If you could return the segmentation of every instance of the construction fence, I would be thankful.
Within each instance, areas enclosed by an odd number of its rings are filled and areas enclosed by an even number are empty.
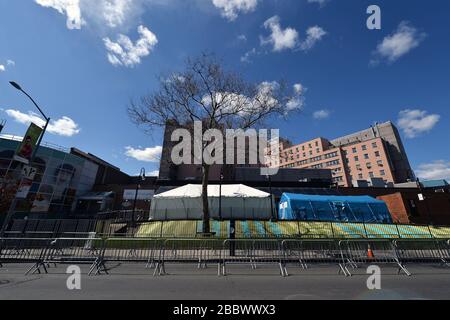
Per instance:
[[[307,270],[320,264],[335,265],[337,272],[350,277],[356,269],[366,265],[391,266],[408,276],[412,275],[406,266],[411,263],[426,263],[446,267],[450,267],[450,240],[444,239],[346,239],[342,240],[324,239],[230,239],[156,238],[101,238],[94,235],[89,237],[63,238],[0,238],[0,267],[9,264],[31,264],[26,274],[41,273],[49,273],[51,269],[64,264],[88,265],[88,275],[108,274],[111,268],[116,268],[126,264],[141,264],[155,276],[170,274],[168,270],[176,264],[190,265],[202,271],[212,266],[217,268],[217,276],[224,276],[233,272],[232,266],[237,264],[247,266],[249,270],[255,270],[263,266],[270,267],[284,277],[289,275],[289,269]]]

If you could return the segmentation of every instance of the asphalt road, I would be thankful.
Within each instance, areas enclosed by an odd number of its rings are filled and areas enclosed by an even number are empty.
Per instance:
[[[276,266],[263,266],[254,271],[246,266],[231,266],[228,270],[230,274],[224,278],[216,275],[217,269],[213,266],[205,270],[198,270],[192,265],[167,266],[168,276],[152,277],[152,270],[147,270],[141,265],[116,265],[110,270],[111,274],[90,277],[85,274],[87,270],[86,266],[82,267],[81,290],[68,290],[66,284],[67,279],[66,266],[52,267],[47,274],[23,276],[29,265],[5,265],[0,271],[0,300],[19,299],[23,300],[34,299],[42,300],[81,299],[94,300],[98,299],[201,300],[260,300],[349,299],[450,299],[450,268],[434,266],[407,266],[413,274],[410,278],[402,274],[398,276],[396,268],[382,267],[381,290],[368,290],[366,283],[368,276],[365,269],[358,269],[352,277],[339,276],[337,266],[320,266],[305,270],[294,267],[289,267],[290,277],[279,277]]]

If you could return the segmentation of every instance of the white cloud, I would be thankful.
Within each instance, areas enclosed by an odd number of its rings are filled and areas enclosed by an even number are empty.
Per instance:
[[[376,50],[374,53],[374,58],[371,62],[371,64],[377,64],[384,59],[391,63],[395,62],[401,57],[408,53],[413,49],[419,46],[422,41],[426,38],[426,33],[420,32],[409,23],[405,21],[401,22],[396,31],[392,34],[384,38],[382,42],[378,45]]]
[[[295,93],[299,95],[302,95],[306,89],[304,87],[301,83],[296,83],[298,84],[294,84],[293,88]]]
[[[121,25],[125,22],[128,12],[129,14],[132,9],[133,0],[115,0],[113,1],[99,1],[102,5],[102,11],[103,17],[108,26],[114,28]]]
[[[134,44],[127,35],[119,34],[118,37],[117,42],[113,42],[108,37],[103,39],[106,48],[108,52],[108,59],[110,63],[116,66],[134,67],[135,65],[140,64],[142,58],[149,55],[158,42],[158,40],[154,33],[142,25],[138,27],[138,32],[140,37]]]
[[[313,118],[319,120],[326,119],[330,117],[331,112],[328,110],[322,109],[324,110],[319,110],[313,113]]]
[[[450,182],[450,161],[439,160],[431,163],[419,165],[418,169],[416,170],[416,174],[419,178],[427,180],[437,180],[444,179]]]
[[[318,26],[314,26],[307,29],[306,34],[306,38],[304,41],[300,41],[299,34],[296,29],[289,27],[285,29],[281,28],[280,19],[278,16],[274,16],[265,21],[264,26],[267,30],[270,30],[271,34],[267,37],[260,37],[261,45],[272,45],[273,51],[278,52],[289,49],[296,50],[308,51],[314,47],[316,43],[322,39],[327,33],[325,30]]]
[[[126,22],[132,18],[135,13],[139,11],[145,2],[155,2],[151,0],[65,0],[35,0],[36,3],[44,7],[51,8],[56,10],[67,17],[67,28],[72,29],[80,29],[89,22],[93,22],[99,26],[105,26],[112,28],[116,28],[126,24]]]
[[[247,38],[245,34],[242,34],[237,37],[238,41],[246,42],[247,40]]]
[[[7,62],[7,66],[13,66],[13,68],[16,64],[15,61],[8,59]]]
[[[304,98],[302,97],[292,97],[291,100],[290,98],[286,104],[286,113],[288,113],[295,110],[299,110],[303,109],[304,105]]]
[[[316,3],[320,5],[320,7],[322,7],[330,0],[308,0],[308,3]]]
[[[0,72],[5,72],[6,71],[6,67],[5,66],[0,64]]]
[[[81,15],[80,0],[35,0],[36,3],[44,7],[52,8],[58,11],[59,13],[67,16],[67,20],[66,24],[68,29],[80,29],[85,23]]]
[[[213,5],[221,10],[222,16],[226,18],[230,21],[234,21],[238,17],[239,13],[246,13],[254,11],[256,8],[259,0],[212,0]]]
[[[307,36],[307,37],[300,45],[301,50],[307,51],[313,48],[317,42],[321,40],[327,33],[325,30],[318,26],[315,26],[308,28],[306,32]]]
[[[253,48],[253,49],[245,53],[240,59],[241,62],[244,63],[250,63],[252,57],[258,54],[258,53],[256,49],[257,48]]]
[[[297,110],[301,110],[303,109],[305,104],[305,99],[304,94],[307,90],[301,83],[297,83],[293,85],[293,87],[294,95],[290,98],[286,104],[286,113]]]
[[[400,112],[399,115],[398,124],[408,138],[414,138],[423,133],[428,132],[438,123],[440,119],[440,115],[434,114],[428,114],[427,111],[406,109]]]
[[[69,137],[73,136],[77,134],[81,131],[78,124],[74,122],[71,118],[64,116],[57,120],[51,121],[47,129],[48,132],[53,134],[62,136]],[[17,110],[7,109],[9,110],[5,110],[5,113],[16,121],[20,123],[28,125],[32,122],[39,126],[43,127],[45,125],[45,121],[39,117],[36,113],[33,112],[23,113]]]
[[[271,31],[271,34],[266,38],[261,37],[261,45],[271,44],[273,47],[273,51],[282,51],[288,49],[293,49],[297,46],[299,39],[298,32],[294,29],[289,27],[283,30],[280,23],[280,19],[278,16],[274,16],[265,21],[264,26],[266,29]]]
[[[158,146],[151,148],[144,148],[146,149],[138,148],[134,148],[130,146],[129,146],[125,148],[126,150],[125,155],[140,161],[147,162],[159,162],[161,157],[162,151],[162,146]]]

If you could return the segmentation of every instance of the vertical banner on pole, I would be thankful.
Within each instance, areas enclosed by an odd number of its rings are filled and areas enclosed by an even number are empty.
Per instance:
[[[31,123],[24,138],[22,142],[19,146],[14,157],[14,160],[27,164],[29,164],[38,141],[43,131],[43,129],[35,124]]]

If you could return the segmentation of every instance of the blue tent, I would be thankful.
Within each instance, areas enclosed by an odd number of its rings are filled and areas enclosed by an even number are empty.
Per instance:
[[[350,196],[312,195],[283,193],[279,205],[279,220],[308,221],[326,221],[341,222],[392,223],[392,218],[386,205],[385,202],[375,199],[369,196]]]

